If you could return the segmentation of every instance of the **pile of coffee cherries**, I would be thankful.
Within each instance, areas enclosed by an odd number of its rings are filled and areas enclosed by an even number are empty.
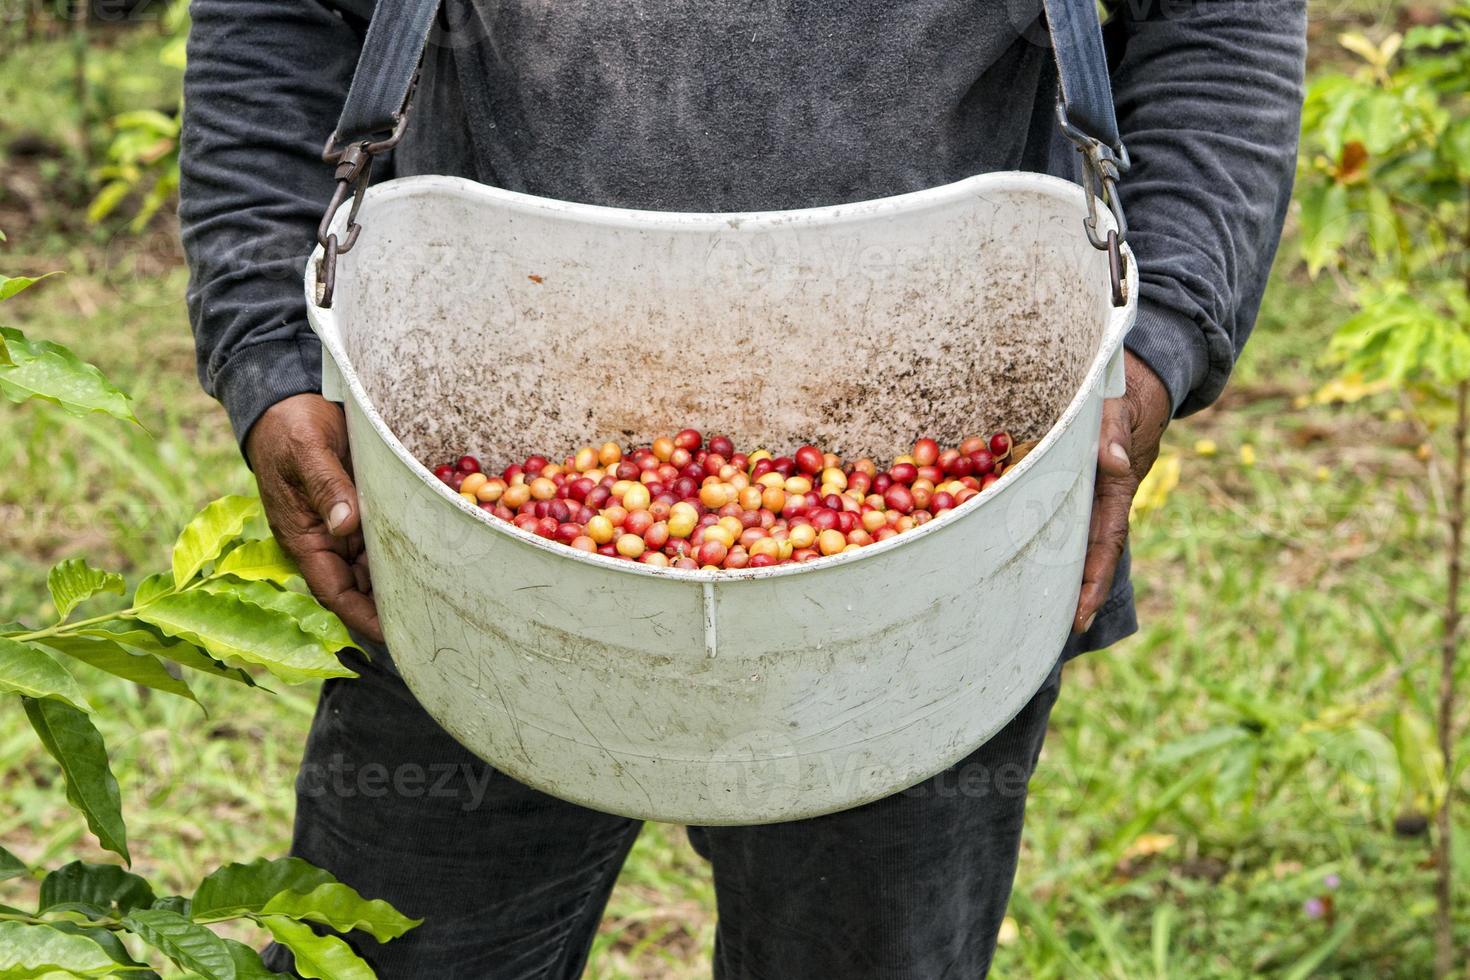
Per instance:
[[[692,428],[627,452],[614,442],[583,448],[559,463],[535,454],[495,475],[484,473],[477,458],[467,455],[434,468],[434,475],[472,504],[527,531],[578,550],[663,567],[690,569],[744,569],[800,562],[852,550],[899,535],[965,503],[993,483],[1031,447],[1015,446],[1007,431],[968,439],[948,450],[925,437],[883,471],[869,458],[848,462],[808,444],[789,456],[774,456],[770,451],[739,452],[725,435],[706,439]]]

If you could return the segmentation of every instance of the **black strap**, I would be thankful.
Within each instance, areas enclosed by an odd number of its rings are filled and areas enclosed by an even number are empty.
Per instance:
[[[1100,21],[1095,0],[1043,0],[1056,61],[1061,90],[1061,102],[1065,117],[1076,130],[1102,143],[1120,157],[1124,151],[1118,129]]]
[[[349,92],[337,125],[334,143],[352,142],[380,138],[394,130],[409,94],[439,6],[439,0],[377,0]]]

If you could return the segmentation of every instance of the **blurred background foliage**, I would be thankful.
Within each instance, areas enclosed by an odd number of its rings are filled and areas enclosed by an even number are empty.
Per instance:
[[[1036,977],[1426,977],[1433,967],[1435,803],[1465,793],[1465,732],[1452,747],[1457,766],[1446,782],[1436,730],[1447,514],[1452,495],[1453,400],[1354,357],[1337,328],[1382,324],[1365,290],[1371,263],[1402,261],[1404,249],[1360,244],[1360,230],[1389,228],[1371,169],[1405,120],[1368,97],[1349,116],[1387,129],[1346,137],[1323,121],[1350,85],[1377,87],[1407,53],[1392,39],[1447,24],[1452,3],[1312,0],[1310,73],[1315,83],[1297,200],[1255,336],[1221,403],[1175,427],[1133,513],[1141,634],[1069,665],[1032,797],[1016,891],[995,968],[996,975]],[[6,305],[6,316],[29,333],[66,342],[130,392],[152,437],[42,408],[0,408],[0,622],[47,613],[46,567],[71,555],[141,574],[166,556],[176,528],[207,499],[253,489],[220,409],[196,387],[173,202],[184,7],[146,0],[92,8],[89,19],[40,0],[19,0],[0,26],[0,271],[65,274]],[[283,853],[289,840],[294,772],[315,699],[309,687],[255,699],[218,684],[207,720],[175,698],[143,698],[119,680],[103,722],[145,875],[182,889],[222,861]],[[715,907],[709,874],[676,827],[650,826],[633,852],[609,907],[588,975],[601,978],[707,977]],[[18,713],[0,728],[0,841],[34,864],[79,854],[104,860],[67,808]],[[1461,809],[1454,838],[1457,948],[1470,948],[1470,834]],[[1447,279],[1466,267],[1446,246],[1430,271]]]

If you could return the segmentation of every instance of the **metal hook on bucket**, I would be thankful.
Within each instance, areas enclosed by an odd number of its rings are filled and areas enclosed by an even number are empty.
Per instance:
[[[1116,149],[1084,132],[1070,122],[1063,103],[1059,100],[1057,104],[1057,116],[1062,133],[1074,144],[1083,158],[1083,182],[1088,212],[1084,224],[1090,243],[1099,250],[1107,252],[1113,306],[1121,307],[1127,304],[1127,270],[1120,248],[1127,235],[1127,224],[1117,187],[1118,179],[1132,166],[1126,149],[1120,141]],[[1114,219],[1114,229],[1100,237],[1097,208],[1097,200],[1102,200]]]
[[[318,265],[318,305],[325,309],[332,306],[335,289],[337,257],[351,250],[356,243],[362,227],[357,220],[365,191],[371,179],[374,158],[389,151],[400,142],[407,124],[408,103],[417,80],[415,77],[402,109],[394,115],[394,127],[387,137],[379,140],[360,140],[338,146],[339,135],[334,130],[324,145],[322,156],[324,162],[336,165],[334,176],[336,187],[318,228],[317,239],[324,251]],[[340,240],[335,232],[328,232],[337,213],[350,196],[351,200],[345,240]]]

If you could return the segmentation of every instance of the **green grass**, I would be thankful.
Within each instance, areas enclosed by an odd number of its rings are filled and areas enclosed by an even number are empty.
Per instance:
[[[1034,977],[1424,977],[1431,963],[1429,838],[1395,836],[1393,817],[1425,809],[1423,722],[1431,717],[1440,571],[1437,501],[1444,479],[1418,453],[1425,436],[1388,394],[1345,405],[1318,405],[1308,397],[1331,375],[1320,356],[1341,306],[1330,284],[1304,282],[1286,248],[1256,333],[1223,404],[1173,427],[1164,451],[1180,460],[1180,486],[1134,529],[1143,632],[1112,649],[1070,664],[1032,795],[1017,887],[994,975]],[[37,406],[0,406],[0,621],[45,614],[44,570],[56,559],[81,554],[139,575],[163,565],[176,527],[203,501],[251,487],[220,409],[198,390],[181,299],[184,277],[163,236],[102,246],[13,227],[3,271],[67,271],[6,308],[26,331],[71,344],[135,395],[150,436],[104,420],[79,423]],[[211,712],[99,678],[94,686],[122,787],[139,869],[180,891],[221,861],[284,853],[290,834],[292,776],[310,718],[314,691],[284,688],[274,697],[203,679],[196,686]],[[588,973],[601,979],[706,977],[714,926],[710,875],[677,828],[649,827],[623,871]],[[0,701],[0,841],[36,863],[100,854],[64,804],[58,780],[13,707]],[[1302,903],[1325,894],[1327,875],[1338,875],[1333,922],[1306,917]],[[1461,945],[1470,944],[1470,910],[1460,898]],[[1460,896],[1470,882],[1470,852],[1458,860]],[[27,108],[39,126],[58,106]]]

